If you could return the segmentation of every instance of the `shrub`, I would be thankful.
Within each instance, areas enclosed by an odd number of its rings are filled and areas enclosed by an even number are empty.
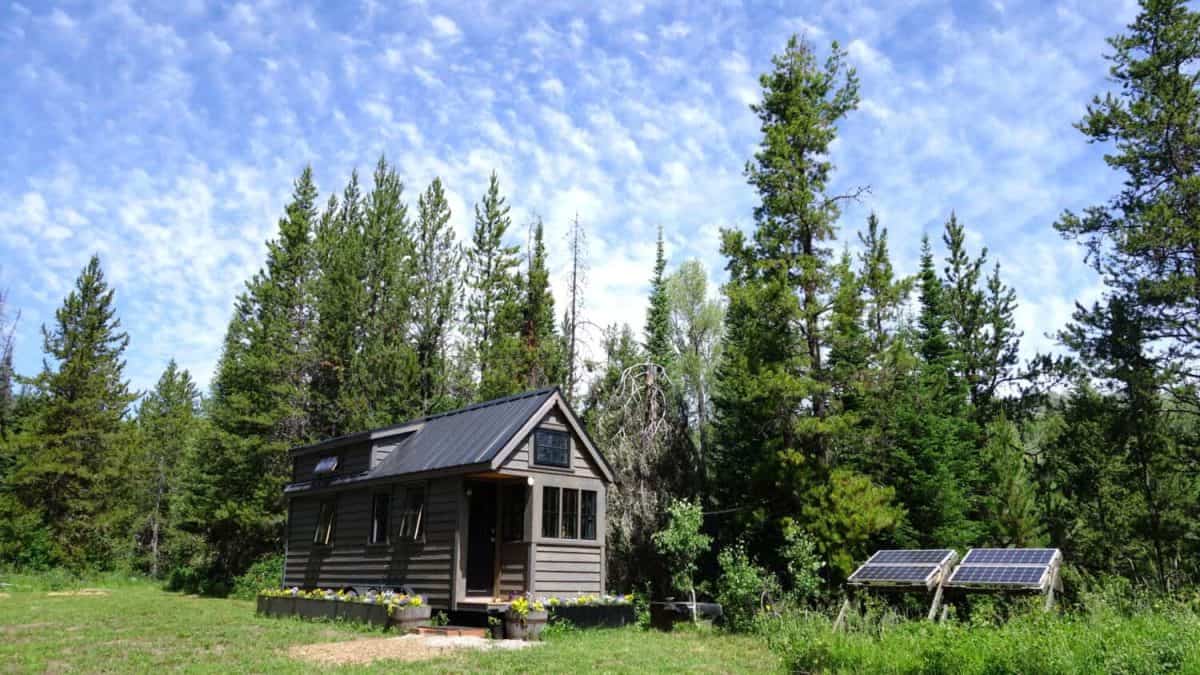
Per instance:
[[[235,579],[233,585],[232,597],[245,600],[253,600],[260,590],[266,588],[279,588],[282,584],[284,559],[282,555],[277,554],[268,556],[255,563],[243,574]]]
[[[703,517],[702,509],[698,500],[694,502],[677,498],[668,508],[669,519],[666,528],[652,535],[652,540],[658,553],[666,559],[672,574],[672,584],[677,590],[689,593],[694,601],[695,590],[694,577],[696,573],[698,557],[711,545],[711,538],[701,532]]]
[[[734,631],[743,631],[749,629],[753,620],[764,600],[764,595],[768,599],[777,595],[779,590],[778,582],[772,574],[754,563],[747,554],[743,545],[740,544],[724,549],[718,554],[718,562],[720,569],[720,576],[717,583],[717,601],[721,604],[727,628]]]

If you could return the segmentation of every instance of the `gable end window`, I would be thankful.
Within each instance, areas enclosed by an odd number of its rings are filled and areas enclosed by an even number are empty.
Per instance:
[[[534,464],[566,468],[570,468],[570,436],[566,431],[536,430],[534,437]]]
[[[314,535],[313,543],[322,546],[330,546],[333,541],[333,530],[336,512],[335,503],[331,501],[321,502],[318,516],[317,525]]]
[[[369,544],[387,544],[389,539],[388,528],[391,503],[391,495],[387,493],[378,493],[373,496],[371,527],[369,538]]]

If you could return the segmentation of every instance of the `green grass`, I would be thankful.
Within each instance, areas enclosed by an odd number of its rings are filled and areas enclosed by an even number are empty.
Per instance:
[[[0,672],[84,671],[129,672],[180,670],[191,672],[312,672],[319,667],[289,658],[286,650],[294,645],[347,640],[382,634],[352,625],[256,617],[252,602],[186,596],[165,592],[146,582],[117,577],[89,581],[4,576],[6,597],[0,597]],[[613,630],[579,630],[557,636],[545,645],[516,652],[465,652],[446,658],[422,662],[379,661],[369,667],[345,668],[354,672],[394,671],[417,672],[659,672],[684,670],[694,672],[781,672],[781,664],[761,639],[698,629],[667,634],[630,628]],[[78,588],[84,586],[111,589],[109,596],[92,597],[47,595],[47,590]]]
[[[788,618],[759,621],[758,630],[794,672],[972,674],[1029,673],[1082,674],[1101,673],[1200,673],[1200,618],[1193,609],[1180,604],[1163,603],[1126,612],[1103,606],[1064,614],[1047,614],[1038,610],[1021,613],[1004,622],[969,624],[954,622],[935,624],[925,621],[879,621],[834,634],[826,617]]]

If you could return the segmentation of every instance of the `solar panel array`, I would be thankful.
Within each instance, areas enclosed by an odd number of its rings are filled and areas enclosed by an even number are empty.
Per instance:
[[[1044,590],[1053,580],[1052,572],[1061,557],[1057,549],[984,549],[970,550],[946,582],[946,586],[968,589],[989,588],[1019,590]]]
[[[957,556],[956,552],[951,549],[936,549],[928,550],[907,549],[903,550],[882,550],[877,552],[848,578],[848,584],[861,586],[898,587],[915,587],[928,589],[940,582],[941,576]]]

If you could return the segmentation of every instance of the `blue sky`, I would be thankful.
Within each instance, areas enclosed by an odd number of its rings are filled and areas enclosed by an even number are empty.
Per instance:
[[[436,175],[448,185],[455,226],[466,233],[474,204],[494,168],[520,225],[537,215],[546,221],[551,255],[561,268],[565,226],[577,212],[591,232],[591,266],[585,312],[593,323],[642,322],[656,226],[664,226],[672,263],[700,257],[720,283],[719,227],[750,227],[754,196],[741,173],[758,140],[757,121],[747,106],[758,94],[756,78],[794,32],[824,47],[840,40],[860,74],[862,105],[846,122],[833,152],[838,186],[869,185],[872,193],[843,213],[841,239],[849,243],[871,209],[888,228],[900,270],[913,272],[922,232],[937,233],[952,208],[970,230],[972,245],[988,247],[1020,295],[1024,354],[1053,348],[1045,334],[1064,324],[1076,299],[1093,300],[1102,288],[1076,247],[1060,239],[1051,227],[1060,211],[1102,201],[1119,183],[1072,125],[1092,95],[1107,89],[1104,39],[1134,18],[1133,2],[898,2],[658,4],[653,2],[577,3],[233,3],[208,0],[86,4],[0,0],[0,129],[0,284],[22,316],[17,334],[17,370],[31,375],[42,363],[40,333],[93,250],[102,256],[130,342],[127,373],[136,388],[149,388],[172,355],[207,386],[236,293],[259,265],[294,178],[306,163],[313,164],[322,193],[340,189],[353,166],[365,175],[384,152],[406,178],[410,201]]]

